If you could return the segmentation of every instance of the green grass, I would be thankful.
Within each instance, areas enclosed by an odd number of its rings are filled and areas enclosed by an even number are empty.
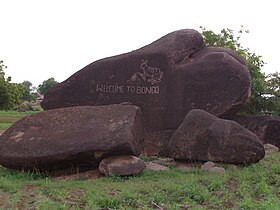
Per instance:
[[[168,171],[155,172],[147,170],[135,177],[105,177],[97,179],[91,179],[81,178],[74,180],[59,180],[36,173],[27,173],[15,171],[0,167],[0,209],[99,209],[156,209],[156,205],[164,209],[266,209],[275,210],[279,209],[280,203],[280,176],[279,153],[275,153],[269,155],[258,163],[244,167],[239,166],[236,168],[230,165],[224,165],[226,172],[225,174],[214,174],[198,169],[187,171],[181,171],[176,169],[172,169]]]
[[[8,128],[15,122],[25,116],[27,116],[38,112],[40,111],[30,111],[26,112],[8,111],[0,111],[0,132]]]
[[[157,172],[146,170],[138,176],[132,177],[105,177],[97,179],[89,179],[85,177],[81,177],[74,180],[68,179],[55,179],[42,174],[10,170],[0,166],[0,209],[161,209],[230,209],[241,209],[278,210],[280,205],[280,152],[270,154],[256,164],[245,166],[222,165],[226,168],[226,174],[213,174],[199,169],[195,169],[186,171],[181,171],[172,166],[170,171]],[[0,112],[0,124],[11,122],[31,113]],[[150,161],[154,158],[145,158],[145,161]]]

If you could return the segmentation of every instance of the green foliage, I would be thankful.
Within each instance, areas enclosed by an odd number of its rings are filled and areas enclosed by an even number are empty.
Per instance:
[[[39,107],[34,107],[36,108],[32,108],[36,111],[19,112],[15,111],[0,111],[0,132],[8,128],[15,122],[25,116],[26,116],[37,113],[43,110],[42,109],[41,107],[39,110]]]
[[[225,165],[227,173],[223,174],[213,174],[199,169],[183,171],[172,169],[168,171],[157,171],[145,170],[140,175],[128,178],[126,177],[105,177],[97,179],[59,179],[48,177],[36,173],[13,171],[0,167],[0,193],[3,209],[17,209],[21,204],[21,209],[133,209],[239,209],[279,209],[280,202],[279,195],[280,179],[279,153],[273,153],[268,155],[258,163],[247,166],[243,166],[231,167],[231,165]]]
[[[206,46],[221,47],[226,47],[231,49],[244,59],[249,70],[251,76],[252,86],[251,92],[251,97],[241,112],[248,114],[262,114],[268,112],[279,113],[280,106],[279,103],[279,97],[273,98],[278,101],[277,103],[267,99],[264,95],[270,92],[268,90],[271,80],[266,80],[265,74],[261,72],[261,68],[263,67],[264,63],[261,56],[255,54],[250,52],[248,48],[243,48],[240,42],[241,36],[245,33],[249,33],[249,30],[244,30],[241,25],[241,29],[235,34],[233,30],[229,29],[221,29],[220,33],[216,33],[203,27],[201,27],[202,33]],[[278,90],[279,88],[279,82],[278,84]]]
[[[7,68],[3,63],[3,61],[0,61],[0,110],[5,110],[12,109],[19,101],[21,94],[19,85],[12,83],[11,82],[11,77],[8,77],[6,80],[5,77],[4,69]]]
[[[53,77],[52,77],[48,79],[43,81],[43,83],[38,86],[38,90],[40,94],[45,95],[45,94],[49,88],[53,86],[58,83]]]
[[[32,83],[26,80],[25,81],[19,84],[20,92],[21,90],[21,95],[20,100],[23,101],[30,101],[35,99],[35,96],[31,93],[32,89]]]
[[[267,84],[267,92],[265,92],[269,95],[266,98],[267,106],[269,111],[279,116],[280,116],[280,74],[279,72],[275,72],[275,73],[268,74],[266,78]]]

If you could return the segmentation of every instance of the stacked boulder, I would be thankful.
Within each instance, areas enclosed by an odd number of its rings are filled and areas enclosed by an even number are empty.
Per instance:
[[[92,169],[98,167],[100,161],[107,157],[117,155],[139,155],[142,149],[145,135],[140,108],[129,105],[110,105],[108,106],[82,106],[56,109],[43,112],[30,116],[24,117],[13,125],[0,136],[0,164],[8,168],[17,169],[48,171],[52,171],[60,169],[71,168]]]
[[[153,155],[161,154],[178,159],[225,162],[226,163],[243,163],[247,164],[259,161],[264,156],[264,149],[258,137],[235,122],[219,119],[224,118],[232,119],[249,98],[251,82],[249,73],[244,61],[229,49],[221,48],[205,47],[201,34],[194,30],[188,29],[173,32],[144,47],[132,52],[100,60],[92,63],[80,70],[63,82],[48,90],[41,105],[47,111],[24,118],[16,123],[0,137],[0,164],[8,168],[23,169],[56,170],[60,168],[74,167],[94,168],[98,167],[106,174],[119,173],[120,162],[124,163],[124,168],[130,166],[139,172],[143,169],[143,164],[129,155],[137,156],[141,153]],[[111,155],[116,158],[110,159]]]

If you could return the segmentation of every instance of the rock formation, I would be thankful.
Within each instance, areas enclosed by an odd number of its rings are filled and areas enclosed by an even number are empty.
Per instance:
[[[249,72],[245,65],[244,61],[237,56],[233,51],[225,48],[214,48],[206,47],[203,41],[201,34],[194,30],[188,29],[173,32],[144,47],[132,52],[112,57],[99,60],[90,64],[74,74],[63,82],[48,90],[41,105],[46,110],[64,107],[89,105],[93,106],[100,105],[118,104],[122,102],[129,102],[141,108],[145,122],[145,127],[147,131],[156,131],[177,129],[183,120],[186,114],[192,109],[203,109],[217,116],[224,117],[229,117],[234,115],[250,96],[250,79]]]
[[[280,148],[280,117],[267,116],[253,115],[235,115],[234,120],[249,130],[254,133],[259,137],[263,144],[271,144],[276,146]]]
[[[220,119],[213,115],[206,112],[206,111],[194,109],[189,112],[181,125],[174,133],[171,138],[166,151],[169,157],[172,157],[176,159],[181,159],[197,161],[209,161],[239,164],[248,164],[257,162],[263,158],[265,153],[264,148],[262,144],[257,136],[234,121]]]
[[[108,106],[97,106],[73,107],[56,109],[43,112],[22,118],[0,136],[0,164],[8,168],[48,171],[66,168],[97,168],[99,163],[103,158],[114,155],[138,155],[143,147],[143,141],[145,135],[141,112],[138,107],[129,105],[112,105]]]

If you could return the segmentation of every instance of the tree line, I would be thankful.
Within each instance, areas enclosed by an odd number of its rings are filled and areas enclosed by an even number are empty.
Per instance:
[[[36,93],[43,95],[46,93],[47,89],[53,86],[58,83],[53,77],[43,81],[38,87],[33,87],[31,82],[27,80],[26,80],[21,83],[12,83],[11,81],[11,77],[5,77],[5,73],[4,70],[8,67],[6,66],[5,66],[3,61],[0,61],[0,110],[9,110],[13,109],[23,101],[27,101],[31,102],[36,100]]]
[[[269,114],[276,115],[280,116],[280,73],[276,71],[276,72],[266,75],[260,70],[265,64],[261,56],[254,53],[250,52],[249,48],[245,48],[241,45],[240,40],[243,34],[249,33],[249,31],[244,29],[242,25],[240,29],[236,34],[232,29],[222,29],[218,34],[211,30],[208,30],[204,27],[200,27],[202,35],[207,46],[218,47],[226,47],[231,49],[244,59],[248,68],[249,69],[252,83],[251,88],[251,96],[249,100],[245,105],[241,111],[241,114],[250,114],[254,115],[259,114]]]
[[[250,33],[241,26],[240,30],[236,33],[230,29],[222,29],[218,34],[201,26],[201,33],[204,39],[206,46],[219,47],[226,47],[231,49],[244,59],[250,72],[252,83],[252,93],[249,100],[241,111],[241,113],[250,114],[271,114],[280,116],[280,73],[277,72],[266,75],[260,70],[265,64],[261,56],[257,55],[254,53],[250,52],[249,48],[244,48],[240,42],[241,36],[245,33]],[[11,77],[5,78],[4,68],[5,70],[7,68],[1,60],[0,63],[0,110],[5,110],[12,109],[22,101],[30,101],[34,99],[34,94],[31,94],[36,90],[32,87],[32,83],[27,80],[19,84],[13,83],[11,81]],[[44,95],[47,90],[58,82],[53,78],[49,78],[38,86],[37,90],[40,94]]]

